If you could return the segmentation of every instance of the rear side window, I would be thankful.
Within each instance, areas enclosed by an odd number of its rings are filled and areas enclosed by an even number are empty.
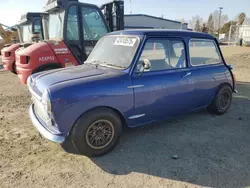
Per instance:
[[[221,62],[221,57],[218,50],[216,43],[212,40],[193,39],[191,39],[189,43],[190,59],[192,65],[195,66],[209,65],[213,64],[217,64]]]

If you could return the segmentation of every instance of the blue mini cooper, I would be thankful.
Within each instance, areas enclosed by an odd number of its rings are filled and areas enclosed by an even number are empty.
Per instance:
[[[111,33],[100,39],[83,65],[76,67],[59,69],[38,73],[30,76],[27,83],[32,96],[33,103],[30,107],[29,115],[34,125],[42,136],[54,142],[70,145],[80,153],[89,156],[97,156],[102,155],[109,151],[115,146],[124,126],[133,127],[141,126],[153,122],[171,118],[204,108],[211,112],[219,115],[224,113],[229,109],[232,98],[232,92],[235,92],[235,80],[230,66],[226,64],[223,57],[217,41],[213,36],[204,33],[176,30],[126,30]]]

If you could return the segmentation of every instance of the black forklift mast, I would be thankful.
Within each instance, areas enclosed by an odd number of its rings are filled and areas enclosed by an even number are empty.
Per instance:
[[[102,5],[100,9],[104,11],[104,16],[109,27],[111,31],[124,30],[124,0],[113,0],[113,1]]]

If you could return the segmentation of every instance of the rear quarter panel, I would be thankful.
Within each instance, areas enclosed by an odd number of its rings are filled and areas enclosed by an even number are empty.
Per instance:
[[[197,101],[201,101],[200,106],[204,107],[210,105],[219,87],[224,84],[227,84],[234,90],[235,87],[234,84],[233,76],[231,71],[227,64],[226,64],[222,53],[218,43],[216,39],[196,38],[187,38],[186,41],[187,45],[188,65],[188,66],[192,68],[190,69],[192,72],[192,76],[190,80],[192,83],[193,81],[196,86],[196,95]],[[211,64],[196,66],[192,65],[192,58],[190,52],[190,40],[193,40],[191,39],[198,40],[206,40],[213,41],[216,47],[221,58],[221,62],[217,64]],[[192,49],[196,50],[192,52],[195,53],[195,56],[200,57],[207,57],[208,54],[212,54],[214,53],[214,49],[213,48],[209,48],[205,50],[204,47],[200,46],[196,46],[196,47]]]
[[[233,90],[233,80],[230,72],[226,66],[222,63],[219,63],[221,64],[196,67],[191,68],[192,74],[192,78],[189,80],[192,81],[196,85],[195,90],[196,88],[196,100],[201,102],[200,105],[205,107],[211,103],[219,87],[224,84],[228,84]]]

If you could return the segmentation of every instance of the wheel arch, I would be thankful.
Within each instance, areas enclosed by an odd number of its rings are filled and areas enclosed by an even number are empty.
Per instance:
[[[213,94],[212,100],[209,102],[212,103],[214,99],[216,96],[216,95],[220,88],[226,85],[230,87],[233,92],[233,88],[231,84],[227,82],[224,82],[219,85],[217,87],[214,93]]]
[[[92,111],[96,111],[94,110],[101,109],[112,110],[120,119],[122,123],[122,127],[124,128],[128,126],[125,117],[122,112],[121,112],[117,109],[113,107],[107,106],[98,106],[96,107],[92,107],[94,108],[89,109],[86,111],[80,114],[80,115],[75,121],[72,127],[70,128],[69,133],[72,131],[78,120],[86,114],[91,112]]]

